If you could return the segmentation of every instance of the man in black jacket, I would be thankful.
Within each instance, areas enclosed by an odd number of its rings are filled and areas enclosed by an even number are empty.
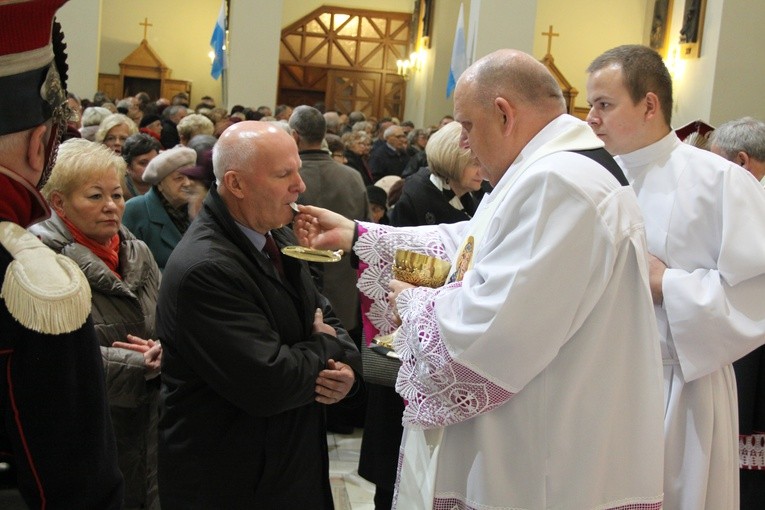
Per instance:
[[[162,114],[162,118],[161,122],[162,126],[161,137],[160,142],[165,149],[171,149],[180,143],[180,138],[177,127],[178,124],[188,113],[187,107],[183,105],[176,105],[174,104],[165,109]]]
[[[224,508],[228,509],[287,508],[333,510],[329,481],[324,406],[338,403],[348,394],[361,371],[360,355],[324,297],[316,290],[305,262],[281,255],[277,248],[297,243],[289,227],[293,214],[290,205],[305,188],[299,173],[300,161],[295,141],[279,127],[256,121],[242,121],[225,130],[213,151],[213,166],[218,185],[212,187],[197,218],[177,246],[164,271],[158,304],[157,329],[164,351],[159,432],[159,481],[162,510]]]
[[[387,175],[392,175],[401,176],[408,162],[410,157],[406,151],[407,143],[407,137],[402,127],[396,125],[392,125],[385,130],[384,135],[385,142],[374,147],[369,157],[369,165],[371,169],[373,177],[376,181]]]
[[[353,220],[366,220],[368,213],[368,202],[366,190],[359,172],[334,160],[326,151],[321,149],[326,131],[325,115],[314,107],[303,105],[295,108],[289,121],[293,137],[297,143],[302,164],[300,174],[306,186],[306,190],[301,196],[301,203],[327,208]],[[331,302],[334,310],[344,327],[348,331],[357,347],[361,347],[361,324],[356,272],[351,263],[350,254],[346,254],[337,264],[324,264],[319,286],[320,290]],[[362,426],[365,404],[363,392],[358,392],[353,399],[349,399],[342,405],[328,409],[328,431],[350,435],[355,426]]]

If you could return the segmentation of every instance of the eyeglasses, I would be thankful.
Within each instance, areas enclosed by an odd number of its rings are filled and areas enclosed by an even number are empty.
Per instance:
[[[395,135],[396,138],[407,138],[407,135],[403,134],[399,135]]]

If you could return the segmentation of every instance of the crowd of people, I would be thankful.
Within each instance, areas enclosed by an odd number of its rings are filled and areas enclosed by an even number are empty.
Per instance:
[[[672,128],[672,80],[659,54],[644,45],[618,46],[595,58],[587,71],[588,116],[584,121],[568,115],[558,83],[541,63],[521,50],[498,50],[473,63],[456,82],[453,114],[426,128],[399,119],[328,110],[321,104],[223,108],[207,95],[192,109],[187,93],[159,100],[143,92],[130,97],[82,99],[67,91],[55,24],[44,24],[66,0],[4,3],[0,11],[19,26],[0,36],[0,100],[19,114],[0,119],[0,453],[13,470],[15,487],[29,508],[143,509],[276,508],[333,509],[326,433],[364,428],[358,472],[376,485],[375,508],[409,510],[444,508],[755,509],[765,504],[765,257],[765,123],[748,117],[727,122],[711,132],[706,150],[682,142]],[[393,265],[401,248],[451,263],[447,281],[436,289],[396,280]],[[392,386],[364,383],[361,351],[380,336],[391,335],[401,366]],[[299,246],[341,254],[337,263],[309,263],[283,254]]]

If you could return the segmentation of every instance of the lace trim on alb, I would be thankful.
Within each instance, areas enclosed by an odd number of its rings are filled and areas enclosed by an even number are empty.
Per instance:
[[[406,425],[417,428],[428,428],[443,427],[464,421],[491,410],[507,402],[514,394],[492,382],[478,373],[453,359],[444,342],[436,319],[434,307],[435,298],[440,294],[462,286],[462,282],[456,282],[437,289],[419,287],[402,292],[398,299],[399,310],[403,323],[396,336],[394,346],[402,361],[395,389],[407,403],[402,420]]]
[[[420,228],[416,233],[411,230],[370,223],[359,223],[359,238],[353,249],[362,263],[368,266],[361,271],[356,287],[372,302],[366,316],[372,325],[381,335],[391,334],[398,327],[393,319],[391,306],[386,299],[389,289],[388,285],[396,249],[404,249],[426,254],[441,259],[448,259],[437,231],[423,233]]]
[[[739,435],[740,469],[753,470],[765,470],[765,434],[754,434],[750,435]]]

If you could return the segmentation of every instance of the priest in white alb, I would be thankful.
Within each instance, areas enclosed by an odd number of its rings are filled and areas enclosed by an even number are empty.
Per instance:
[[[462,143],[480,160],[485,178],[494,186],[470,221],[449,225],[403,228],[352,222],[323,209],[302,206],[295,226],[302,243],[315,247],[352,249],[359,260],[359,286],[368,305],[369,334],[391,334],[401,322],[393,345],[403,360],[396,387],[405,400],[404,433],[395,499],[399,510],[440,509],[627,509],[660,510],[662,503],[662,395],[660,353],[650,292],[643,222],[635,196],[617,166],[585,123],[567,115],[560,89],[548,70],[531,56],[515,50],[500,50],[476,62],[460,77],[455,94],[455,119],[463,125]],[[438,288],[416,287],[390,278],[396,249],[408,249],[450,261],[453,267],[446,284]]]

